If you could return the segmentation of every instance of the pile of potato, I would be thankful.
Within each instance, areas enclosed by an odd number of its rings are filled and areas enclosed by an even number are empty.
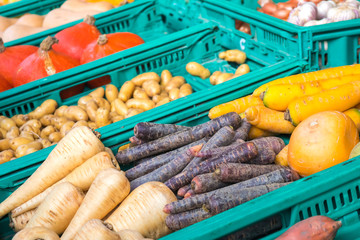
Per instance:
[[[88,126],[94,129],[99,128],[124,119],[177,99],[188,95],[192,93],[192,88],[190,84],[187,84],[184,78],[180,76],[174,76],[167,70],[163,70],[161,76],[154,72],[143,73],[124,83],[119,90],[116,86],[111,84],[96,89],[89,94],[80,98],[77,106],[69,106],[63,105],[60,108],[55,100],[49,99],[43,102],[38,108],[26,115],[21,114],[8,118],[0,115],[0,164],[23,156],[37,151],[57,143],[73,128],[77,126]]]

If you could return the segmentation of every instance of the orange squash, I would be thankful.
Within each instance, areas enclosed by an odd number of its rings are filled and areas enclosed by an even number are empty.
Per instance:
[[[345,161],[349,159],[350,152],[359,141],[359,133],[353,121],[344,113],[337,111],[326,111],[312,115],[299,124],[295,129],[291,135],[288,150],[288,165],[302,176],[307,176],[323,170]]]

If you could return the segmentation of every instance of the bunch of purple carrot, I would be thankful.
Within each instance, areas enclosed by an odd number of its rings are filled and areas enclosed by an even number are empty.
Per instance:
[[[193,127],[187,127],[170,124],[160,124],[145,122],[138,123],[134,129],[134,136],[130,140],[133,146],[117,153],[116,158],[119,164],[136,163],[134,167],[126,171],[126,175],[131,183],[131,191],[145,182],[154,181],[159,181],[164,183],[172,190],[177,193],[179,200],[165,206],[164,211],[169,214],[166,220],[167,226],[173,230],[178,230],[222,212],[288,184],[300,178],[298,174],[288,168],[274,164],[275,158],[285,145],[282,139],[277,137],[267,137],[246,141],[251,126],[246,120],[242,120],[237,113],[232,112]],[[275,226],[279,224],[280,219],[270,219],[265,223]],[[247,232],[240,232],[233,236],[243,236]]]

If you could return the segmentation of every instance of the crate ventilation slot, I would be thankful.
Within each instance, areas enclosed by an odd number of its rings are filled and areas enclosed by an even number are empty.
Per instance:
[[[350,204],[353,203],[355,199],[360,200],[360,191],[359,186],[354,187],[356,188],[349,189],[345,192],[342,192],[337,194],[329,199],[324,200],[321,202],[319,202],[312,206],[310,206],[304,209],[300,210],[298,214],[300,221],[312,216],[319,215],[325,215],[332,211],[343,208],[346,204]]]
[[[24,114],[29,112],[35,109],[35,107],[33,103],[32,102],[21,106],[19,106],[15,108],[8,110],[2,111],[1,114],[2,115],[9,117],[11,117],[17,114]]]
[[[267,40],[272,42],[278,45],[279,45],[284,48],[288,48],[288,43],[285,38],[273,33],[269,32],[265,30],[264,31],[264,39],[268,39]]]
[[[181,51],[175,52],[166,56],[160,57],[154,60],[150,61],[145,64],[140,65],[136,67],[136,73],[139,74],[146,72],[153,71],[153,69],[156,69],[167,65],[176,62],[185,58],[184,50],[179,50]]]
[[[120,31],[121,30],[125,29],[131,26],[129,20],[124,20],[122,21],[112,25],[101,28],[100,27],[100,32],[107,34]]]

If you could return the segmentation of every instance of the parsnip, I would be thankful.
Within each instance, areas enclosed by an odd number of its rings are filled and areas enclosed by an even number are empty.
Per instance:
[[[12,240],[32,240],[37,239],[56,240],[60,240],[59,236],[54,232],[44,227],[34,227],[30,228],[26,228],[22,230],[15,235]]]
[[[122,240],[119,235],[115,232],[113,230],[111,225],[107,224],[102,221],[98,219],[92,219],[85,223],[77,233],[75,237],[74,236],[74,240],[87,240],[91,239],[112,240]]]

